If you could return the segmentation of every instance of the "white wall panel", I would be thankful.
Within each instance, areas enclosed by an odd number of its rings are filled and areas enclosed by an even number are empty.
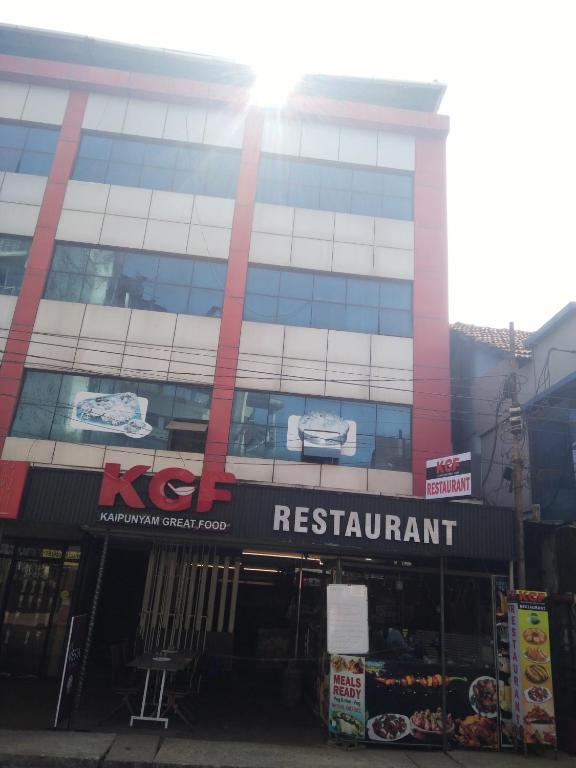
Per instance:
[[[123,129],[124,133],[136,136],[141,136],[155,138],[162,138],[167,114],[167,104],[163,102],[131,98],[128,103]]]
[[[368,468],[368,493],[388,495],[410,496],[413,492],[413,478],[412,473],[375,469]]]
[[[47,178],[42,176],[5,172],[0,189],[0,201],[19,203],[31,205],[40,206],[43,198],[47,182]]]
[[[268,459],[255,459],[244,457],[228,456],[226,462],[226,471],[235,474],[238,480],[264,482],[271,483],[273,476],[273,461]]]
[[[294,220],[293,235],[297,237],[320,239],[332,241],[334,239],[335,221],[335,214],[331,212],[298,208],[294,208]]]
[[[0,362],[2,361],[2,357],[5,349],[14,312],[17,300],[17,296],[8,296],[2,295],[0,298]]]
[[[410,280],[414,280],[414,252],[411,250],[404,250],[393,248],[375,247],[373,258],[373,272],[376,276]]]
[[[300,152],[301,156],[336,161],[338,160],[340,137],[340,131],[339,127],[322,123],[308,122],[303,122],[302,127],[301,145]]]
[[[275,265],[280,266],[290,266],[291,260],[292,237],[284,235],[253,232],[251,237],[249,259],[251,262]]]
[[[190,194],[157,190],[152,191],[152,199],[149,211],[150,218],[157,220],[162,220],[170,222],[191,223],[194,201],[194,195]]]
[[[51,125],[61,125],[63,121],[68,100],[69,94],[68,90],[46,87],[34,85],[30,85],[24,107],[22,112],[21,119],[25,121],[43,123]]]
[[[301,121],[296,121],[282,120],[274,115],[268,115],[265,121],[262,142],[262,152],[286,155],[298,156],[300,152],[300,148],[302,129],[302,125]]]
[[[321,480],[320,484],[322,488],[366,492],[368,483],[368,471],[366,468],[345,466],[329,465],[325,464],[321,466]]]
[[[129,248],[138,249],[143,247],[147,220],[143,219],[125,216],[116,216],[105,213],[100,236],[99,244]]]
[[[256,203],[254,210],[253,227],[253,232],[270,234],[287,235],[291,236],[293,232],[295,209],[289,206],[274,205],[261,203]]]
[[[402,134],[396,134],[384,131],[379,131],[378,136],[378,153],[377,162],[378,166],[396,169],[412,171],[415,169],[415,140],[413,136]]]
[[[169,221],[157,221],[149,218],[146,225],[146,231],[144,241],[144,249],[168,252],[178,254],[186,254],[189,233],[189,224]]]
[[[168,104],[166,118],[163,131],[163,138],[167,140],[195,143],[202,143],[206,124],[206,109],[191,106],[176,104]]]
[[[112,215],[125,216],[139,218],[144,218],[148,217],[152,198],[152,190],[126,186],[111,185],[109,191],[106,208],[106,213]]]
[[[339,161],[346,163],[353,163],[374,166],[377,164],[378,151],[378,135],[376,130],[365,129],[346,127],[340,127]]]
[[[230,110],[208,110],[204,135],[204,143],[209,145],[236,148],[241,149],[244,135],[245,114],[241,112],[234,112]]]
[[[40,206],[16,203],[0,202],[0,232],[5,234],[27,236],[33,236],[36,228],[40,209]]]
[[[59,221],[56,236],[57,240],[65,240],[82,243],[97,244],[100,242],[100,235],[102,230],[104,215],[100,213],[95,213],[82,210],[69,210],[63,209]]]
[[[63,205],[63,210],[72,210],[99,213],[105,213],[110,187],[110,185],[83,181],[71,180],[68,183]]]
[[[114,133],[118,133],[122,132],[128,104],[128,98],[97,93],[90,93],[88,99],[82,125],[83,129],[88,130]]]
[[[0,118],[19,120],[22,118],[22,114],[28,93],[29,85],[24,83],[17,83],[6,81],[0,81]]]
[[[333,245],[332,241],[298,237],[294,237],[292,243],[291,265],[295,267],[326,271],[330,271],[332,266],[332,251]]]

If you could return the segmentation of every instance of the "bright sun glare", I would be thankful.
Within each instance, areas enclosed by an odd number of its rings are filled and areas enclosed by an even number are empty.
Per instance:
[[[254,68],[255,80],[251,90],[250,102],[258,106],[279,109],[285,104],[301,77],[300,73],[295,70],[288,62],[276,62],[272,60]]]

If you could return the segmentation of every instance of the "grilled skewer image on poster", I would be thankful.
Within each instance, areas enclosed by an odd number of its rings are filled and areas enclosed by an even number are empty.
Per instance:
[[[442,678],[439,667],[417,662],[366,660],[366,690],[365,699],[367,740],[376,743],[396,743],[441,746],[443,734],[442,699]],[[496,679],[485,670],[473,670],[451,669],[446,676],[447,706],[445,721],[447,737],[453,746],[477,748],[496,748],[498,744],[497,691]]]

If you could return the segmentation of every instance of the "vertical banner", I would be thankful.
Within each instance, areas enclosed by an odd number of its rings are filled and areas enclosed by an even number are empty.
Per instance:
[[[546,593],[533,591],[522,590],[510,592],[508,600],[513,702],[513,720],[517,744],[534,744],[556,746],[555,710],[553,693],[548,613],[546,609]]]
[[[508,599],[509,581],[507,577],[497,576],[494,580],[494,614],[495,630],[496,670],[498,690],[499,738],[501,747],[508,748],[515,746],[512,713],[511,661],[510,656]]]
[[[350,740],[364,740],[365,734],[365,659],[361,656],[332,655],[330,662],[330,698],[329,731],[331,735]]]
[[[84,614],[72,617],[70,625],[67,645],[62,674],[54,723],[54,727],[58,727],[60,720],[71,717],[80,671],[88,625],[88,614]]]

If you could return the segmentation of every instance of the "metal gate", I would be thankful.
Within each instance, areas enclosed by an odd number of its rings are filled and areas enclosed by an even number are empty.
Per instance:
[[[189,650],[204,650],[207,633],[215,632],[232,634],[234,630],[241,559],[231,554],[220,554],[215,546],[160,544],[154,545],[150,554],[138,631],[139,640],[144,652],[159,649],[184,651]]]

